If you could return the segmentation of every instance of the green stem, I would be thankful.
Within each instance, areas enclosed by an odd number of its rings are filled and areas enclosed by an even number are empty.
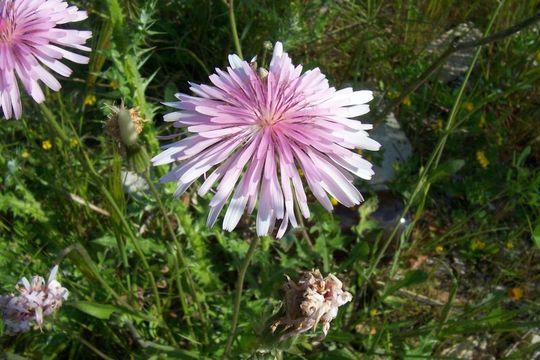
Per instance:
[[[167,227],[168,231],[176,249],[174,252],[176,260],[175,262],[176,282],[180,299],[184,313],[191,335],[193,336],[193,329],[190,316],[189,315],[189,310],[180,276],[180,270],[178,264],[179,263],[185,272],[188,285],[194,302],[200,313],[201,319],[204,319],[202,308],[197,299],[191,273],[187,265],[187,262],[183,254],[177,237],[169,218],[169,216],[162,202],[159,194],[150,176],[149,170],[144,172],[144,177],[149,187],[152,194],[157,202]]]
[[[234,303],[233,317],[230,331],[222,358],[223,359],[227,358],[231,348],[233,342],[235,338],[239,315],[241,302],[241,297],[243,289],[244,280],[247,269],[257,247],[258,243],[258,237],[254,237],[250,242],[249,248],[239,270],[237,281],[236,288]]]
[[[297,202],[295,202],[295,212],[297,220],[298,220],[302,235],[310,250],[313,250],[313,244],[311,240],[308,232],[304,222],[303,216],[300,210],[299,206]]]
[[[101,191],[108,201],[115,212],[118,216],[124,228],[134,247],[136,252],[142,261],[143,267],[147,273],[148,278],[151,284],[152,291],[154,296],[158,313],[162,316],[162,307],[156,282],[153,274],[137,239],[131,228],[120,210],[117,205],[112,196],[105,187],[106,186],[101,185],[100,188]]]
[[[229,17],[232,35],[237,55],[241,58],[243,59],[243,53],[242,55],[241,45],[238,33],[237,28],[234,10],[234,0],[229,0],[228,4],[229,12]]]

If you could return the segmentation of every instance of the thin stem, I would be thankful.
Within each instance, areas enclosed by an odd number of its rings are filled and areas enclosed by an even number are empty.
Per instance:
[[[136,252],[142,261],[143,267],[147,273],[148,278],[151,284],[152,291],[154,296],[158,313],[162,316],[162,310],[161,301],[155,279],[141,247],[131,228],[124,217],[113,198],[106,188],[102,185],[100,189],[105,197],[108,201],[113,209],[117,214],[124,228],[134,247]]]
[[[258,237],[253,237],[250,242],[250,246],[248,250],[239,270],[237,281],[236,288],[234,303],[233,317],[230,331],[222,358],[223,359],[227,358],[236,335],[236,330],[238,322],[240,308],[241,302],[241,297],[243,289],[244,280],[247,269],[257,247],[259,241]]]
[[[158,204],[158,206],[162,214],[170,236],[174,244],[176,261],[175,264],[177,276],[176,277],[176,282],[179,294],[179,296],[187,323],[190,330],[190,333],[193,337],[193,329],[186,299],[181,281],[179,276],[180,274],[177,263],[179,262],[186,274],[187,282],[194,302],[200,314],[202,321],[204,318],[202,308],[197,299],[193,283],[192,276],[182,252],[180,245],[166,210],[162,202],[159,194],[150,176],[149,170],[144,172],[144,177],[149,187],[151,192]]]
[[[237,28],[234,10],[234,0],[229,0],[228,3],[229,13],[229,17],[231,29],[231,31],[237,55],[241,58],[243,59],[243,53],[242,55],[241,45],[238,33]]]
[[[313,250],[313,244],[307,231],[304,221],[303,216],[297,203],[295,201],[295,213],[299,223],[303,238],[308,245],[311,250]]]

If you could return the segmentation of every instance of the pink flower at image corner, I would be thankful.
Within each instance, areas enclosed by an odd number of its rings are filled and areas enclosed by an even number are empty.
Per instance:
[[[67,300],[69,291],[60,284],[56,279],[58,271],[57,265],[51,269],[47,282],[42,276],[33,276],[29,282],[24,276],[17,284],[18,295],[12,294],[10,295],[0,296],[0,314],[2,315],[5,326],[5,334],[11,335],[29,331],[35,323],[40,329],[43,326],[45,317],[54,314],[62,305],[63,301]]]
[[[38,82],[42,82],[52,90],[57,91],[61,88],[59,81],[45,67],[60,75],[67,77],[71,76],[71,69],[62,63],[61,59],[66,59],[76,63],[84,64],[88,63],[89,58],[64,49],[66,47],[84,51],[92,50],[84,45],[91,36],[91,32],[68,29],[57,28],[57,25],[80,21],[87,18],[86,12],[78,10],[76,6],[69,6],[64,0],[0,0],[0,106],[5,118],[20,118],[22,114],[22,108],[18,79],[28,94],[38,103],[44,101],[44,94]]]
[[[258,203],[256,226],[259,237],[273,232],[277,220],[282,220],[276,237],[282,237],[290,223],[293,227],[297,226],[294,208],[296,200],[304,218],[310,215],[301,171],[314,197],[330,212],[333,208],[329,194],[342,204],[349,207],[360,203],[364,199],[353,183],[353,174],[366,180],[373,176],[372,165],[357,153],[355,149],[378,150],[381,145],[369,137],[367,131],[373,126],[351,119],[369,112],[368,102],[373,99],[371,91],[353,91],[352,87],[339,90],[329,86],[328,81],[318,68],[302,73],[302,65],[294,66],[281,43],[276,42],[269,69],[256,69],[236,55],[229,55],[230,66],[224,71],[219,69],[209,78],[213,85],[189,83],[194,96],[180,93],[175,96],[181,101],[164,104],[180,110],[165,115],[165,121],[173,122],[175,128],[186,128],[192,135],[164,146],[165,150],[152,159],[154,165],[177,163],[172,171],[162,178],[162,182],[177,181],[177,191],[174,195],[179,196],[200,177],[213,169],[206,177],[197,194],[203,196],[219,181],[211,201],[207,225],[211,227],[232,194],[223,222],[223,228],[230,231],[235,228],[245,210],[250,214]],[[182,136],[181,132],[164,138],[169,139]]]

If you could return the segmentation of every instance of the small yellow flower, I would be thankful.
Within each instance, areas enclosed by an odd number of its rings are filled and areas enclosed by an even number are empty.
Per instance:
[[[463,104],[464,109],[468,111],[468,112],[472,112],[474,109],[474,105],[473,103],[468,101]]]
[[[439,245],[435,247],[435,252],[439,254],[440,254],[444,252],[444,247],[441,245]]]
[[[113,90],[117,90],[119,86],[118,85],[117,81],[115,80],[111,80],[110,82],[110,86]]]
[[[504,140],[502,136],[500,135],[502,134],[497,133],[497,141],[496,139],[497,145],[501,146],[503,144]]]
[[[399,93],[392,90],[390,90],[387,92],[387,96],[390,98],[397,98],[399,95]]]
[[[412,103],[410,98],[408,95],[402,100],[402,104],[405,106],[410,107]]]
[[[487,158],[484,151],[482,150],[480,150],[476,152],[476,158],[482,168],[485,169],[489,166],[490,162]]]
[[[510,241],[507,241],[505,245],[508,250],[512,250],[514,247],[513,242],[509,240]]]
[[[379,313],[379,312],[376,308],[372,308],[374,309],[371,309],[369,313],[371,317],[374,317],[378,315]]]
[[[338,202],[336,198],[332,196],[331,196],[330,200],[332,205],[335,206],[339,205],[338,204]]]
[[[42,149],[47,151],[51,149],[52,148],[52,144],[50,140],[44,140],[42,143]]]
[[[483,128],[484,128],[486,123],[486,119],[484,114],[483,113],[480,117],[480,118],[479,122],[478,127],[482,129]]]
[[[97,99],[96,100],[96,96],[92,94],[88,94],[85,98],[84,100],[84,104],[90,106],[95,104]]]
[[[29,158],[30,157],[30,153],[28,151],[24,150],[21,154],[21,157],[25,159]]]
[[[471,250],[481,250],[485,249],[486,245],[486,243],[480,239],[474,239],[471,244]]]
[[[522,288],[518,287],[516,287],[509,289],[508,294],[508,295],[511,299],[516,301],[520,300],[523,296],[523,292]]]
[[[440,132],[443,128],[443,120],[442,118],[438,118],[436,122],[431,125],[432,129],[436,132]]]
[[[71,147],[75,147],[79,144],[77,139],[71,139],[70,143]]]

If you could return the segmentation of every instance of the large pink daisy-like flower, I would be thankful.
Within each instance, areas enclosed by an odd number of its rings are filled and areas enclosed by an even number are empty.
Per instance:
[[[69,77],[72,71],[60,61],[64,58],[74,62],[83,64],[88,62],[88,58],[66,50],[62,47],[69,47],[90,52],[90,48],[83,46],[87,39],[91,37],[91,32],[57,28],[57,25],[80,21],[87,18],[87,14],[61,0],[0,0],[0,106],[6,118],[20,118],[22,110],[19,88],[17,78],[35,101],[39,103],[44,100],[44,94],[38,82],[39,80],[54,91],[58,91],[62,87],[58,81],[43,65],[63,76]]]
[[[369,137],[366,131],[372,127],[351,118],[365,114],[370,110],[367,104],[373,97],[371,91],[353,91],[352,87],[339,90],[329,86],[326,78],[318,68],[302,73],[302,67],[294,65],[279,41],[275,46],[269,70],[257,70],[234,54],[229,57],[230,66],[224,71],[218,69],[209,77],[214,86],[191,84],[191,89],[196,96],[177,94],[179,101],[165,104],[181,110],[167,114],[164,120],[173,122],[176,128],[186,127],[193,135],[165,146],[166,150],[152,159],[155,165],[180,162],[171,172],[162,178],[162,182],[176,181],[178,186],[175,195],[179,196],[202,175],[214,169],[205,179],[198,192],[202,197],[220,180],[210,204],[208,226],[212,226],[231,196],[222,227],[229,231],[235,228],[245,210],[251,214],[258,202],[256,228],[259,236],[271,233],[277,220],[282,220],[277,236],[281,238],[289,224],[297,226],[294,208],[296,201],[303,215],[306,219],[310,214],[301,173],[317,200],[330,212],[333,207],[327,193],[346,206],[358,205],[363,199],[353,184],[354,177],[350,173],[368,180],[373,174],[372,165],[353,149],[379,150],[380,145]]]

